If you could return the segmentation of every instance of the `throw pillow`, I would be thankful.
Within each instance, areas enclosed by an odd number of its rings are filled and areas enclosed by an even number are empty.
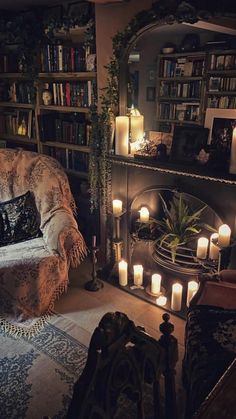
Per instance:
[[[7,201],[0,203],[0,246],[3,246],[19,242],[38,237],[42,234],[40,230],[40,216],[37,209],[33,193],[29,191],[23,195],[19,196]]]

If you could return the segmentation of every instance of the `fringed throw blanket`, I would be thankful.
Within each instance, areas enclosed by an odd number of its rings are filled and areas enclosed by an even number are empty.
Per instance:
[[[47,316],[53,308],[54,301],[67,287],[69,265],[77,266],[86,253],[86,249],[83,238],[78,229],[74,215],[75,207],[67,177],[57,161],[49,157],[22,150],[0,150],[0,202],[4,202],[30,191],[34,194],[36,206],[40,216],[40,228],[43,236],[22,242],[0,247],[0,312],[1,322],[11,334],[31,335],[40,330]]]

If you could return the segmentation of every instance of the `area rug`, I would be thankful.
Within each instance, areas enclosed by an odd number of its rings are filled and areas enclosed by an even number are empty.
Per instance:
[[[49,416],[52,419],[64,419],[71,399],[74,383],[79,377],[85,365],[87,354],[87,348],[78,341],[78,328],[76,324],[62,316],[56,315],[48,322],[45,327],[38,336],[29,338],[20,337],[15,338],[6,334],[3,328],[0,331],[0,343],[1,347],[0,362],[0,419],[41,419],[45,416]],[[73,333],[77,327],[76,333]],[[77,338],[73,337],[77,334]]]

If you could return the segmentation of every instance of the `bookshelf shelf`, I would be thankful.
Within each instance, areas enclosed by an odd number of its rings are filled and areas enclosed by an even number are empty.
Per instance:
[[[71,150],[80,151],[85,153],[89,153],[90,152],[90,148],[87,146],[80,145],[67,143],[64,143],[56,141],[47,141],[43,142],[43,145],[52,147],[56,147]]]
[[[199,121],[195,121],[183,120],[171,119],[167,119],[161,118],[157,120],[160,122],[164,122],[183,124],[200,125],[201,125],[201,122]]]
[[[10,73],[2,72],[4,73],[0,73],[0,79],[8,79],[19,80],[23,79],[24,80],[30,80],[31,78],[29,74],[27,73]]]
[[[29,109],[34,109],[35,107],[35,105],[31,104],[20,103],[10,102],[0,102],[0,107],[18,108]]]
[[[88,114],[90,112],[89,108],[85,108],[73,106],[65,106],[47,105],[39,105],[39,110],[57,111],[61,112],[65,112],[72,113],[70,112],[84,113]]]
[[[183,81],[181,82],[188,81],[192,81],[203,80],[203,79],[202,75],[201,77],[196,76],[198,77],[192,76],[181,76],[177,77],[158,77],[158,80],[161,81],[171,81],[169,82],[178,81]]]
[[[53,72],[51,73],[39,73],[39,79],[48,79],[53,80],[51,79],[60,80],[78,80],[76,79],[83,80],[92,80],[96,78],[96,72]]]
[[[200,98],[198,97],[175,97],[169,96],[171,97],[164,96],[160,96],[159,99],[161,101],[174,101],[187,102],[191,102],[191,101],[195,102],[199,102],[200,100]]]
[[[37,139],[33,138],[30,138],[26,136],[16,135],[4,134],[0,134],[0,138],[6,140],[10,142],[18,142],[24,144],[36,144],[37,146],[38,142]]]

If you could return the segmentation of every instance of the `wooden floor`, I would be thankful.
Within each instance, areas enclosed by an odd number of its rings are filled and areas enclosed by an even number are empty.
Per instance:
[[[67,293],[61,296],[55,307],[56,311],[67,317],[78,325],[81,330],[81,342],[88,346],[92,333],[103,315],[108,312],[119,311],[126,313],[130,319],[134,321],[136,325],[140,325],[144,326],[147,332],[156,338],[160,337],[159,326],[162,321],[162,316],[165,311],[133,296],[105,282],[104,287],[96,292],[89,292],[84,289],[84,284],[91,279],[91,272],[92,270],[89,258],[82,263],[78,269],[74,269],[70,271],[70,285]],[[181,367],[184,350],[184,333],[185,321],[171,314],[171,321],[175,326],[174,336],[178,339],[179,359],[177,366],[176,382],[178,405],[184,403],[184,393],[181,382]]]

